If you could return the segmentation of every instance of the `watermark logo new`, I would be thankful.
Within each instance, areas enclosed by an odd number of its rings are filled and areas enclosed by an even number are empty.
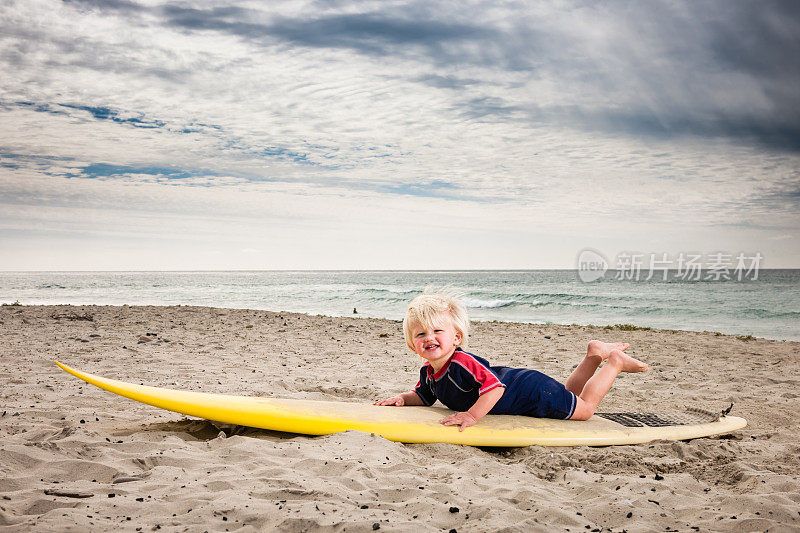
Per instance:
[[[593,282],[603,278],[609,266],[607,259],[599,252],[588,248],[581,251],[578,256],[577,263],[579,279],[586,283]]]

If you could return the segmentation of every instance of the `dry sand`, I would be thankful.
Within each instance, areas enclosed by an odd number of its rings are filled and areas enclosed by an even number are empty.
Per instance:
[[[720,410],[735,402],[733,413],[748,419],[750,426],[731,435],[680,442],[657,441],[646,445],[605,447],[486,449],[445,444],[401,444],[358,432],[312,437],[233,427],[225,428],[130,401],[87,385],[56,368],[53,359],[107,377],[159,386],[233,394],[367,402],[409,389],[416,381],[419,360],[405,351],[400,325],[395,321],[191,307],[5,306],[0,309],[0,362],[2,369],[0,444],[0,531],[94,530],[285,531],[604,531],[800,531],[799,344],[694,332],[606,330],[602,328],[491,323],[474,323],[470,349],[497,364],[532,367],[564,380],[591,338],[631,342],[630,353],[651,365],[647,375],[621,375],[601,409],[680,413],[687,405]]]

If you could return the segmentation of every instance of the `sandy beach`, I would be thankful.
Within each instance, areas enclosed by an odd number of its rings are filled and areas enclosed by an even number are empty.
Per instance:
[[[54,360],[110,378],[164,387],[241,395],[369,402],[410,389],[416,383],[419,360],[405,349],[399,321],[193,307],[3,306],[0,310],[0,381],[0,531],[112,530],[149,531],[376,531],[800,531],[800,421],[800,344],[709,333],[501,323],[473,323],[469,348],[495,364],[535,368],[563,380],[581,359],[590,338],[631,342],[629,353],[651,365],[647,374],[621,375],[601,409],[680,413],[689,406],[721,410],[734,403],[733,414],[747,418],[749,426],[733,434],[682,442],[658,441],[636,446],[490,449],[442,444],[401,444],[358,431],[314,437],[219,425],[146,406],[89,386],[55,367]]]

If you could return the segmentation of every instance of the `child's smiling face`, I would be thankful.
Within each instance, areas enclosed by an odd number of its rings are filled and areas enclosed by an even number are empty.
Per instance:
[[[447,362],[461,342],[463,336],[455,328],[450,317],[442,316],[433,325],[415,324],[412,329],[413,351],[430,362],[434,369],[438,371]]]

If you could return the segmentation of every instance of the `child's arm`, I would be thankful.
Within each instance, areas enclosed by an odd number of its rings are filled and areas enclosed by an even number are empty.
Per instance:
[[[505,390],[504,387],[497,387],[480,396],[479,398],[467,412],[460,412],[450,415],[440,422],[445,425],[460,425],[459,431],[463,431],[465,428],[476,424],[478,420],[488,413],[502,396]]]
[[[388,405],[397,406],[421,406],[425,405],[417,393],[413,391],[410,391],[394,397],[374,403],[373,405],[379,405],[384,406]]]

